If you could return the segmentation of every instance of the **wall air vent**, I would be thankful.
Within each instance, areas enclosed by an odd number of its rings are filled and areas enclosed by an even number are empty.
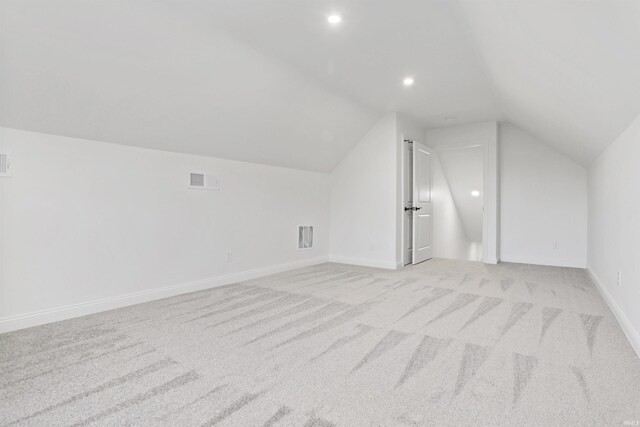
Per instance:
[[[220,188],[219,176],[214,174],[206,173],[195,172],[191,172],[189,176],[189,188],[198,189],[219,190]]]
[[[9,156],[5,153],[0,153],[0,177],[7,177],[11,176],[11,160]]]
[[[298,249],[309,249],[313,247],[313,226],[299,226],[298,237]]]

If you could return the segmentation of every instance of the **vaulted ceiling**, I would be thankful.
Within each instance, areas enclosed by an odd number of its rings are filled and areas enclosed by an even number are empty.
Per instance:
[[[0,0],[0,125],[48,133],[318,171],[331,171],[382,113],[394,110],[408,115],[425,128],[485,120],[509,121],[582,164],[589,164],[640,112],[640,2],[629,0],[217,0],[114,0],[95,2],[80,0]],[[336,26],[327,25],[326,16],[333,11],[342,14],[343,22]],[[415,84],[408,88],[401,85],[404,76],[414,76]]]

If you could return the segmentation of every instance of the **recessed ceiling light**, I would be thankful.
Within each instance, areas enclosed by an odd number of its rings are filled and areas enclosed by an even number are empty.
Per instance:
[[[334,14],[330,14],[327,18],[328,23],[334,25],[341,23],[342,19],[341,15],[333,13]]]
[[[480,192],[477,190],[473,190],[472,192],[471,190],[471,195],[474,197],[478,197],[480,196]]]
[[[413,77],[405,77],[403,80],[403,85],[406,86],[412,86],[414,84],[414,80]]]

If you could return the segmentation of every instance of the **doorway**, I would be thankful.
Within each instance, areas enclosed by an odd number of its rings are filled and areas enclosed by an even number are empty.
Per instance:
[[[412,264],[417,264],[432,258],[434,254],[433,239],[433,194],[432,190],[433,166],[433,150],[417,141],[403,140],[403,180],[402,184],[403,192],[403,265]]]
[[[402,152],[402,265],[415,264],[436,256],[446,258],[487,262],[484,256],[485,239],[488,220],[485,215],[486,191],[486,174],[487,144],[468,145],[440,146],[435,150],[416,141],[403,140]],[[426,209],[415,203],[417,196],[429,202]],[[421,183],[422,189],[415,187],[416,182]],[[416,159],[418,166],[420,170],[416,171]]]
[[[459,258],[472,261],[481,261],[483,257],[484,211],[484,192],[485,148],[483,144],[474,145],[447,147],[438,148],[437,153],[446,183],[442,186],[450,193],[453,204],[452,218],[460,222],[461,229],[462,248]]]

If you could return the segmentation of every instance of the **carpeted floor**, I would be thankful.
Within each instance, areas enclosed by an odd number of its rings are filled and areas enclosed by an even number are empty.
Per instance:
[[[173,425],[293,426],[518,425],[621,425],[640,421],[640,361],[584,270],[511,264],[487,266],[480,263],[434,260],[396,272],[335,264],[316,266],[251,281],[6,334],[0,336],[0,425]]]

